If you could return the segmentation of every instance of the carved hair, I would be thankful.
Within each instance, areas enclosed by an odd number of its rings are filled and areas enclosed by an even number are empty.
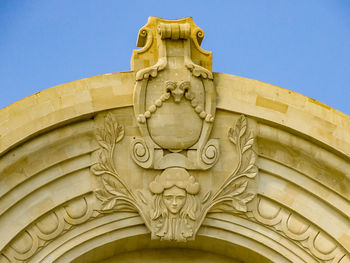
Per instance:
[[[160,194],[164,192],[164,190],[176,186],[185,190],[189,194],[196,195],[199,191],[199,183],[194,180],[196,179],[192,176],[190,176],[186,170],[182,168],[168,168],[160,175],[156,177],[154,181],[149,186],[152,193],[156,194]]]

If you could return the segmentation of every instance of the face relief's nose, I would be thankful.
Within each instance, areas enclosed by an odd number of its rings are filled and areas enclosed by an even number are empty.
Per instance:
[[[173,196],[172,205],[176,206],[177,204],[176,198],[174,197]]]

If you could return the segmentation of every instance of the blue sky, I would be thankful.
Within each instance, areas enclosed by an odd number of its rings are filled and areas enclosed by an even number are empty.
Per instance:
[[[350,0],[292,0],[190,1],[163,1],[59,0],[0,0],[0,109],[22,98],[47,88],[71,81],[100,74],[130,70],[131,51],[136,48],[137,31],[146,23],[149,16],[157,16],[170,19],[192,16],[196,24],[204,30],[205,34],[202,47],[213,52],[213,71],[232,74],[259,80],[292,90],[320,101],[350,115]]]

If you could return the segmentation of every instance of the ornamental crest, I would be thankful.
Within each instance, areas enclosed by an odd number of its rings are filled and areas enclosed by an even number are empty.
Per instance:
[[[96,129],[96,138],[100,146],[99,154],[96,163],[90,168],[93,174],[100,177],[102,188],[96,190],[95,195],[101,202],[101,213],[115,213],[119,211],[135,211],[139,213],[151,233],[152,239],[183,241],[194,239],[197,232],[208,212],[226,212],[242,215],[248,211],[248,205],[255,197],[254,192],[248,190],[249,181],[256,177],[258,170],[255,164],[256,155],[253,149],[254,136],[248,129],[248,123],[245,116],[239,117],[228,131],[225,139],[233,145],[236,159],[233,171],[221,177],[217,187],[203,187],[197,175],[209,176],[213,175],[212,169],[217,163],[220,157],[220,138],[210,138],[216,118],[216,94],[212,69],[212,53],[203,50],[200,46],[205,33],[193,23],[192,18],[169,20],[151,17],[146,25],[140,30],[136,46],[142,48],[133,52],[131,66],[135,74],[135,82],[133,100],[133,112],[139,132],[137,136],[129,135],[111,112],[105,116],[102,127]],[[140,188],[134,187],[118,169],[116,148],[125,136],[129,136],[128,145],[131,160],[142,172],[147,182]]]

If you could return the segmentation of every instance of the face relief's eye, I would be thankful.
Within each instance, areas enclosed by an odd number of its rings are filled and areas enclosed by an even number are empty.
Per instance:
[[[178,196],[175,198],[179,201],[183,201],[185,198],[185,196]]]
[[[165,196],[165,199],[168,201],[170,201],[174,198],[171,196]]]

